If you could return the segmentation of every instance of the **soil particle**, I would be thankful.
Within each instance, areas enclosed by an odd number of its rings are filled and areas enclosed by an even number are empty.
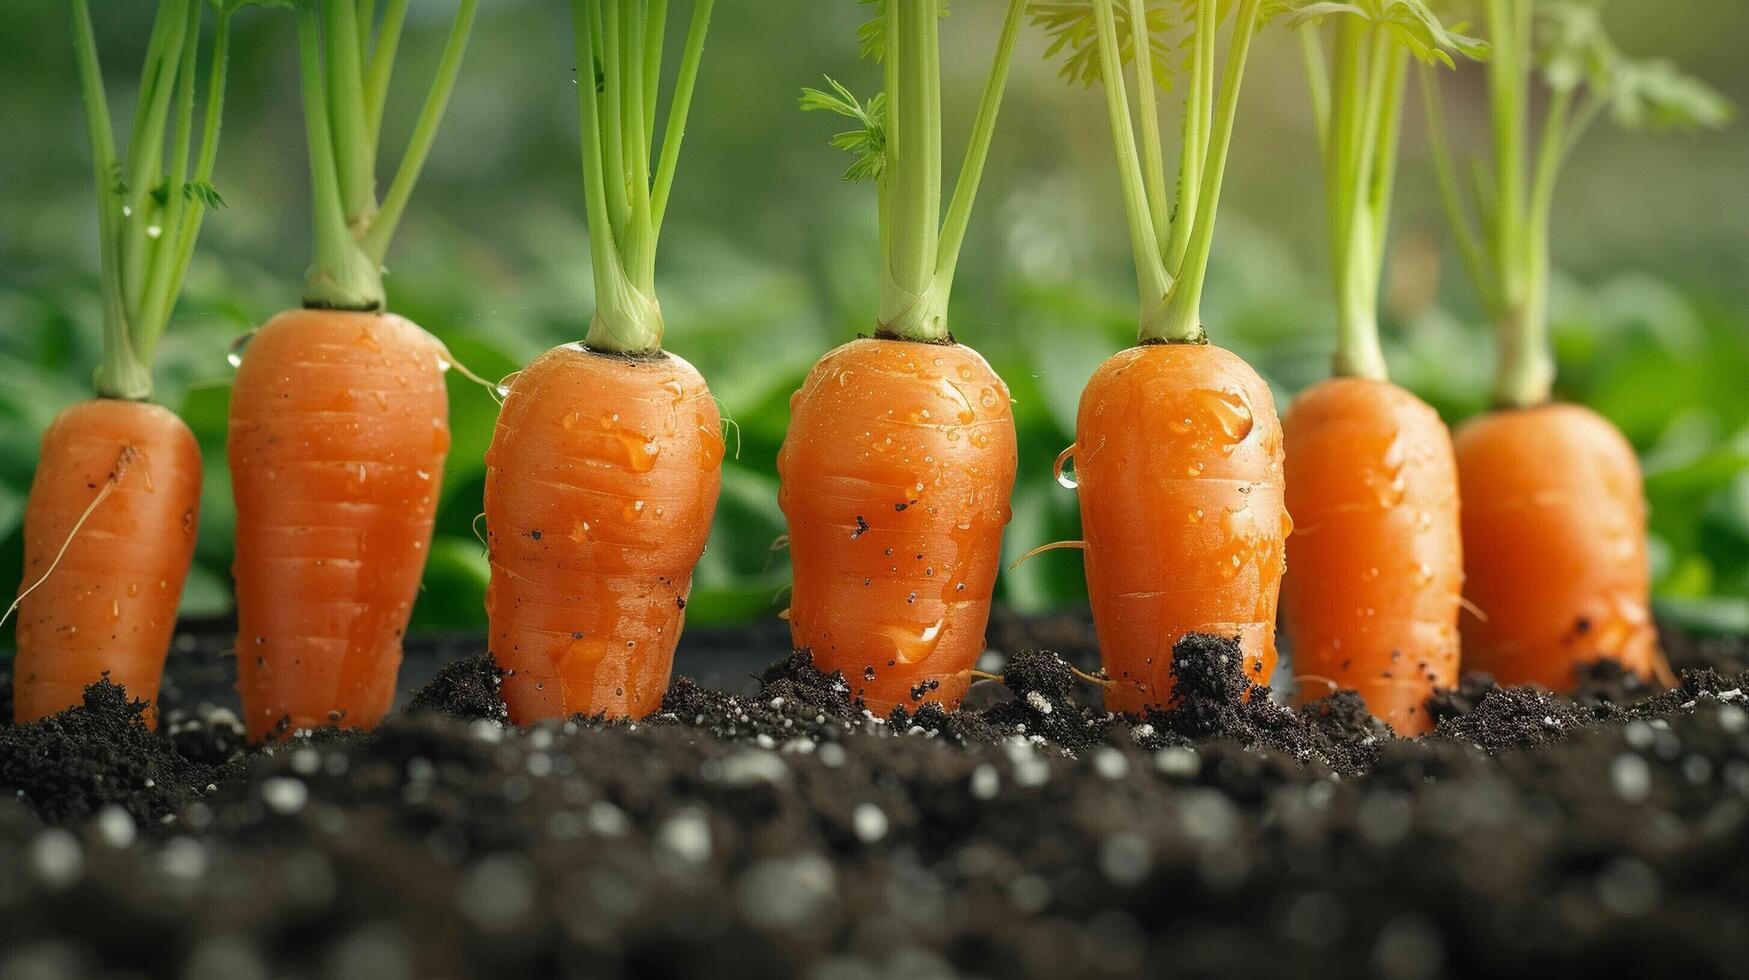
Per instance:
[[[508,710],[500,693],[505,674],[490,654],[481,654],[445,664],[434,679],[414,694],[407,707],[409,713],[433,712],[466,721],[484,719],[503,722],[508,720]]]

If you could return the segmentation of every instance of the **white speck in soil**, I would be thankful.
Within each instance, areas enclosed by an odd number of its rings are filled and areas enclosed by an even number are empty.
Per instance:
[[[303,747],[294,751],[290,758],[291,769],[296,773],[303,776],[313,776],[320,770],[322,762],[321,755],[314,748]]]
[[[67,889],[79,881],[83,874],[84,866],[83,850],[77,837],[69,831],[61,828],[48,828],[39,832],[31,839],[28,855],[29,866],[36,879],[49,889],[58,891]]]
[[[749,748],[738,751],[722,760],[719,766],[719,778],[728,785],[743,786],[765,783],[775,785],[786,784],[791,776],[788,767],[776,753],[765,749]]]
[[[606,837],[621,837],[629,830],[629,822],[624,811],[609,801],[597,801],[589,806],[587,817],[588,826],[595,834]]]
[[[862,803],[857,806],[853,813],[852,820],[853,831],[859,840],[866,844],[875,844],[886,836],[889,828],[889,822],[886,813],[873,803]]]
[[[837,904],[836,875],[831,863],[819,854],[804,853],[793,857],[764,859],[751,864],[736,880],[735,889],[739,904],[746,918],[757,927],[781,930],[800,928],[829,918]]]
[[[303,809],[307,803],[309,795],[307,785],[300,780],[290,777],[273,777],[263,781],[261,788],[261,797],[271,811],[282,816],[294,815]]]
[[[1200,769],[1200,760],[1195,750],[1179,746],[1169,746],[1158,751],[1154,757],[1155,767],[1164,775],[1182,778],[1190,778],[1196,776]]]
[[[1052,706],[1048,699],[1039,691],[1034,690],[1026,692],[1026,702],[1041,714],[1048,715],[1052,712]]]
[[[121,850],[131,846],[137,838],[137,829],[134,819],[123,807],[113,804],[105,805],[97,814],[91,823],[95,836],[107,846],[113,849]]]
[[[1631,857],[1621,857],[1612,862],[1596,878],[1596,888],[1599,901],[1607,910],[1624,917],[1634,917],[1646,914],[1657,906],[1660,895],[1660,886],[1656,872],[1642,861]]]
[[[1121,832],[1106,836],[1101,842],[1099,853],[1099,866],[1106,878],[1116,884],[1126,886],[1135,885],[1145,880],[1152,866],[1152,854],[1147,841],[1135,833]]]
[[[1718,721],[1722,730],[1729,734],[1735,734],[1743,731],[1749,724],[1749,713],[1733,704],[1728,704],[1720,708],[1718,715]]]
[[[1649,795],[1651,788],[1651,774],[1649,765],[1643,757],[1630,753],[1624,753],[1613,760],[1610,767],[1611,783],[1618,797],[1629,803],[1643,802]]]
[[[701,864],[709,860],[712,850],[712,845],[708,818],[703,811],[691,807],[677,812],[666,819],[656,833],[656,844],[661,851],[687,864]]]
[[[1125,777],[1129,770],[1129,762],[1122,752],[1109,747],[1103,747],[1095,752],[1092,760],[1095,771],[1103,778],[1115,781]]]
[[[837,768],[843,765],[846,759],[846,754],[844,749],[836,743],[825,743],[820,746],[817,754],[822,764],[830,768]]]
[[[980,763],[971,773],[969,790],[973,797],[980,800],[994,799],[1000,793],[1000,775],[994,766],[988,763]]]
[[[177,837],[167,841],[157,856],[159,870],[168,877],[190,881],[200,878],[206,873],[210,862],[210,857],[205,846],[193,839],[186,837]]]
[[[484,858],[467,871],[459,886],[458,900],[463,913],[477,926],[489,932],[502,932],[512,929],[526,918],[535,903],[536,885],[534,870],[527,859],[519,855],[496,854]]]

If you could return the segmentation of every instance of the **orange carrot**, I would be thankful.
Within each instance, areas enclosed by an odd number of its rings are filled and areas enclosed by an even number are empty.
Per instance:
[[[1215,85],[1216,45],[1224,5],[1197,0],[1193,13],[1180,171],[1170,197],[1159,139],[1155,87],[1176,66],[1154,66],[1159,40],[1148,17],[1132,17],[1119,24],[1112,4],[1042,5],[1034,19],[1055,36],[1049,51],[1066,55],[1065,77],[1103,87],[1140,295],[1140,346],[1120,352],[1100,365],[1082,393],[1074,443],[1058,463],[1074,458],[1083,530],[1085,572],[1103,663],[1114,684],[1105,695],[1108,709],[1133,712],[1167,703],[1173,646],[1189,631],[1237,639],[1248,679],[1267,684],[1275,663],[1275,618],[1289,519],[1283,504],[1282,433],[1268,384],[1237,355],[1208,343],[1200,306],[1211,251],[1218,203],[1250,44],[1267,14],[1261,0],[1238,0],[1219,94]],[[1131,114],[1124,65],[1133,60],[1139,124]]]
[[[1166,703],[1171,694],[1170,668],[1173,645],[1186,633],[1199,631],[1238,639],[1247,677],[1266,684],[1276,663],[1275,614],[1286,537],[1292,526],[1284,506],[1282,436],[1268,386],[1239,357],[1212,345],[1148,344],[1118,353],[1100,367],[1083,391],[1073,454],[1086,548],[1083,559],[1104,666],[1116,685],[1105,694],[1108,709],[1131,712]]]
[[[1283,590],[1284,617],[1303,700],[1339,689],[1358,690],[1374,715],[1391,723],[1400,734],[1417,734],[1429,728],[1425,703],[1436,687],[1456,686],[1459,660],[1458,617],[1463,577],[1457,472],[1449,433],[1433,409],[1399,386],[1371,378],[1339,377],[1312,386],[1294,399],[1285,422],[1287,505],[1295,520]]]
[[[239,682],[249,736],[258,740],[280,731],[334,725],[371,728],[387,713],[393,697],[401,647],[432,533],[444,460],[450,443],[441,345],[415,325],[395,315],[305,310],[280,314],[258,330],[242,358],[231,399],[228,450],[237,515],[235,575],[237,585]]]
[[[1458,676],[1457,622],[1463,581],[1456,470],[1449,433],[1433,409],[1387,379],[1377,311],[1396,169],[1407,71],[1413,55],[1431,64],[1452,64],[1452,53],[1480,58],[1485,44],[1444,28],[1427,8],[1378,10],[1353,5],[1342,9],[1310,8],[1294,16],[1310,20],[1301,31],[1324,170],[1326,215],[1337,330],[1333,379],[1314,385],[1296,398],[1285,420],[1287,504],[1296,521],[1284,584],[1284,616],[1302,701],[1345,689],[1359,691],[1372,713],[1406,736],[1429,728],[1425,703],[1437,687],[1455,686]],[[1335,36],[1327,71],[1324,34]]]
[[[487,600],[491,652],[508,674],[502,690],[513,720],[520,723],[581,713],[641,717],[657,710],[666,689],[695,565],[704,551],[720,486],[724,447],[718,410],[698,372],[676,355],[633,358],[562,346],[539,357],[514,378],[487,457],[485,505],[492,574]]]
[[[81,703],[84,687],[105,676],[125,688],[130,697],[154,703],[195,542],[202,475],[200,451],[192,433],[177,415],[155,404],[96,398],[70,406],[46,430],[24,521],[25,589],[19,605],[15,673],[15,721],[28,722]]]
[[[151,361],[174,308],[207,206],[218,198],[210,183],[216,157],[232,16],[242,3],[220,4],[208,68],[206,103],[198,149],[192,148],[196,79],[204,3],[168,0],[157,7],[142,74],[141,97],[125,154],[117,152],[87,1],[72,0],[74,40],[94,168],[103,297],[103,357],[92,379],[99,398],[69,406],[46,430],[24,515],[25,580],[20,587],[14,695],[16,720],[34,720],[80,703],[84,687],[106,676],[134,699],[155,700],[196,538],[203,463],[193,434],[173,412],[148,402],[153,393]]]
[[[829,78],[830,91],[805,89],[801,107],[847,115],[862,129],[833,137],[833,144],[859,154],[846,179],[873,178],[880,187],[882,284],[876,336],[840,346],[822,357],[791,401],[791,423],[779,455],[780,505],[788,521],[794,581],[789,617],[794,645],[809,649],[821,669],[838,672],[877,715],[930,702],[958,707],[982,650],[1018,458],[1008,388],[977,352],[955,343],[946,325],[949,295],[1026,7],[1025,0],[1010,0],[968,148],[945,220],[940,220],[940,0],[888,2],[860,34],[888,58],[884,93],[865,104]],[[897,125],[886,131],[890,111]]]
[[[491,571],[487,600],[491,653],[507,673],[503,693],[513,721],[523,723],[578,714],[639,718],[657,710],[665,694],[695,567],[706,546],[720,489],[724,445],[719,411],[701,375],[684,359],[661,351],[664,322],[654,293],[656,248],[713,3],[695,0],[659,156],[651,147],[656,92],[644,90],[659,78],[665,11],[603,15],[601,0],[572,0],[576,50],[586,66],[595,50],[633,52],[594,65],[602,86],[578,87],[585,193],[596,307],[585,344],[565,344],[540,356],[513,378],[487,456],[485,503]]]
[[[1462,633],[1465,669],[1490,673],[1505,684],[1536,683],[1561,691],[1572,689],[1580,663],[1606,658],[1649,678],[1658,643],[1649,611],[1649,564],[1646,540],[1646,512],[1637,457],[1618,429],[1592,411],[1576,405],[1553,403],[1533,408],[1495,411],[1459,426],[1455,441],[1464,504],[1462,516],[1466,576],[1464,593],[1479,615],[1464,618]]]
[[[864,338],[823,356],[791,401],[791,422],[778,463],[795,580],[790,619],[794,643],[810,649],[821,668],[839,671],[877,714],[925,699],[957,706],[970,683],[972,670],[982,649],[1018,457],[1008,389],[976,352],[962,346]]]

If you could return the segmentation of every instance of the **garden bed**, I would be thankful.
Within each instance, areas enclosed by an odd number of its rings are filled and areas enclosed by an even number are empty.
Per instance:
[[[1141,719],[1111,719],[1084,706],[1097,696],[1059,660],[1092,666],[1091,632],[1085,620],[999,618],[990,631],[1007,684],[980,683],[965,711],[876,719],[846,701],[842,683],[783,653],[782,630],[690,632],[676,682],[659,717],[636,725],[576,721],[520,731],[503,727],[492,672],[469,641],[424,642],[408,649],[406,706],[373,735],[328,733],[245,755],[232,706],[222,633],[182,636],[169,664],[162,731],[150,734],[114,688],[88,691],[87,707],[0,734],[0,975],[221,977],[604,976],[1010,977],[1168,975],[1376,976],[1401,980],[1463,975],[1647,974],[1749,976],[1749,644],[1665,636],[1684,685],[1671,693],[1636,690],[1618,674],[1594,669],[1574,701],[1473,680],[1437,700],[1438,730],[1424,739],[1398,740],[1344,696],[1295,711],[1243,696],[1232,646],[1198,637],[1180,646],[1179,707]]]

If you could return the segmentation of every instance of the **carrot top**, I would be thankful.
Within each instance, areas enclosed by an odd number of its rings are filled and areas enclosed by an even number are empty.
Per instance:
[[[847,180],[873,179],[878,189],[883,267],[878,334],[912,340],[937,341],[948,339],[947,309],[954,275],[993,134],[1027,0],[1009,0],[996,51],[945,220],[941,220],[941,89],[938,21],[947,14],[947,0],[861,0],[879,5],[879,13],[858,31],[863,56],[885,62],[885,90],[864,104],[834,79],[826,78],[831,90],[803,89],[801,109],[830,111],[854,119],[861,127],[833,136],[832,143],[858,157],[845,175]]]
[[[1550,275],[1549,236],[1554,188],[1563,165],[1590,125],[1606,111],[1622,127],[1716,128],[1729,118],[1732,107],[1710,87],[1679,72],[1668,60],[1633,60],[1621,54],[1604,32],[1597,5],[1566,0],[1484,0],[1484,18],[1494,53],[1488,67],[1492,161],[1471,160],[1478,178],[1463,190],[1448,142],[1437,80],[1424,65],[1424,91],[1439,185],[1466,272],[1497,328],[1498,350],[1494,396],[1497,405],[1524,407],[1548,401],[1555,372],[1547,336],[1547,307]],[[1529,136],[1532,77],[1537,70],[1550,99],[1535,149]]]
[[[386,0],[379,23],[377,16],[379,0],[291,0],[296,9],[302,89],[310,153],[316,249],[304,294],[305,306],[358,311],[383,310],[382,262],[431,146],[456,79],[479,0],[461,0],[437,71],[387,194],[379,205],[376,194],[376,165],[386,96],[410,0]]]
[[[625,353],[659,351],[665,326],[654,292],[655,259],[714,0],[695,0],[659,150],[654,143],[668,0],[571,0],[579,69],[579,105],[585,190],[596,308],[585,342],[590,348]]]
[[[1460,34],[1463,24],[1447,30],[1423,0],[1360,0],[1350,3],[1315,3],[1302,7],[1287,18],[1286,25],[1299,27],[1324,169],[1327,228],[1336,306],[1338,339],[1334,365],[1336,374],[1384,380],[1386,367],[1378,336],[1377,306],[1398,154],[1401,115],[1410,57],[1429,65],[1454,66],[1451,53],[1481,60],[1489,53],[1486,43]],[[1327,57],[1321,30],[1326,20],[1333,20],[1333,57]]]
[[[199,0],[161,0],[150,35],[125,159],[118,154],[87,0],[72,0],[74,40],[93,161],[98,207],[104,330],[104,356],[94,375],[94,387],[100,396],[133,400],[149,400],[153,389],[150,364],[180,291],[206,209],[224,204],[211,182],[219,135],[232,15],[252,0],[210,0],[217,13],[217,30],[208,61],[205,106],[198,149],[191,154],[200,33],[204,4]],[[168,172],[163,168],[167,137],[171,152]]]

